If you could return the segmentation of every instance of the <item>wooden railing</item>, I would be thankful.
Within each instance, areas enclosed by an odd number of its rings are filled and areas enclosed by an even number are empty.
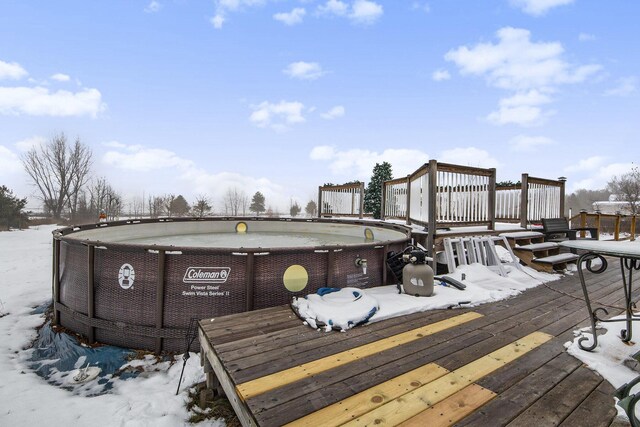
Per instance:
[[[496,217],[496,221],[505,222],[520,222],[521,209],[522,189],[522,185],[511,185],[509,186],[496,186],[496,208],[495,213]]]
[[[555,218],[564,217],[565,180],[553,180],[531,177],[526,174],[522,174],[522,188],[526,193],[526,197],[522,197],[521,206],[520,222],[522,227],[527,227],[528,224],[534,222],[539,223],[544,218]]]
[[[408,204],[408,188],[409,176],[396,179],[385,181],[383,185],[382,198],[382,207],[381,212],[384,218],[389,219],[406,219],[408,212],[407,208]]]
[[[357,183],[355,184],[349,184],[333,186],[320,186],[318,194],[318,217],[337,215],[342,216],[352,216],[363,217],[364,195],[364,183]]]
[[[453,225],[486,225],[492,229],[494,224],[495,186],[495,169],[485,169],[442,163],[432,160],[407,177],[383,182],[383,218],[405,219],[407,223],[427,226],[430,222],[438,227],[445,227]]]
[[[578,214],[570,218],[572,227],[593,227],[597,228],[600,236],[600,240],[609,240],[603,239],[603,235],[613,235],[613,240],[628,240],[635,241],[637,231],[636,227],[637,221],[637,215],[608,214],[590,213],[583,211]],[[581,237],[585,237],[585,232],[581,231]]]

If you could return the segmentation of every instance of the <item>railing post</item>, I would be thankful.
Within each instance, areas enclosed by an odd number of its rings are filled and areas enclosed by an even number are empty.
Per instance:
[[[520,198],[521,196],[520,211],[520,217],[521,227],[526,229],[528,222],[528,174],[523,173],[521,179],[521,193]]]
[[[631,219],[630,230],[631,237],[631,241],[635,241],[636,227],[636,215],[634,214]]]
[[[614,240],[617,241],[619,240],[620,232],[621,215],[620,214],[616,215],[616,216],[614,232]]]
[[[427,248],[433,260],[431,264],[434,272],[436,271],[436,257],[434,251],[437,226],[437,220],[436,216],[437,208],[436,204],[437,200],[437,160],[430,160],[428,168],[428,206],[427,231],[428,235],[427,240]]]
[[[364,197],[365,193],[364,188],[364,184],[362,181],[360,184],[360,213],[359,218],[362,219],[364,214]]]
[[[489,211],[488,214],[488,218],[490,223],[489,230],[495,230],[496,214],[496,169],[491,167],[491,174],[489,178],[488,199],[488,207]]]
[[[384,221],[385,219],[386,199],[386,182],[383,181],[382,185],[381,204],[380,219]]]
[[[322,188],[323,187],[319,186],[318,191],[318,204],[317,208],[318,212],[318,218],[322,218]]]
[[[411,175],[407,175],[407,191],[406,204],[407,202],[406,209],[406,223],[407,225],[411,225],[411,221],[410,217],[411,211]]]

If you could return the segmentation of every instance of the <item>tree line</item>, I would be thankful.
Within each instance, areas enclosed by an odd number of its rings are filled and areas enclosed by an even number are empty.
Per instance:
[[[92,177],[93,153],[78,137],[72,143],[64,133],[57,134],[47,143],[30,149],[21,160],[26,171],[35,186],[45,214],[58,221],[64,217],[75,223],[93,222],[103,215],[108,220],[113,220],[123,215],[130,215],[136,217],[149,216],[153,218],[189,216],[202,217],[214,214],[214,206],[211,198],[205,195],[198,195],[191,204],[181,195],[170,194],[158,195],[150,195],[142,198],[134,197],[126,209],[122,194],[111,185],[105,177]],[[231,187],[225,193],[215,213],[230,216],[264,215],[272,217],[278,215],[271,206],[267,206],[265,196],[258,190],[250,199],[244,191]],[[302,210],[298,202],[291,200],[289,214],[294,217],[300,214]],[[317,211],[315,202],[311,200],[306,205],[305,212],[312,217]],[[21,199],[21,203],[14,201],[12,209],[19,205],[18,211],[23,210],[27,199]],[[3,208],[8,209],[9,204],[3,200]],[[3,198],[5,193],[9,194],[10,189],[3,189]]]
[[[136,217],[149,216],[153,218],[164,216],[169,217],[191,216],[202,217],[216,214],[228,216],[265,215],[270,218],[279,215],[266,202],[265,196],[258,190],[251,198],[243,191],[233,187],[227,190],[215,210],[211,198],[205,195],[198,195],[191,204],[180,194],[149,195],[145,198],[134,198],[126,213],[123,197],[104,177],[92,177],[93,156],[91,149],[77,138],[72,142],[61,132],[45,144],[31,148],[21,159],[24,168],[34,184],[45,213],[57,221],[65,217],[75,223],[94,222],[103,214],[109,220],[113,220],[125,214]],[[625,213],[640,214],[640,170],[635,166],[630,172],[611,178],[605,190],[579,190],[568,196],[566,205],[577,211],[584,209],[590,211],[594,202],[607,200],[610,194],[615,194],[617,200],[626,203]],[[27,217],[23,212],[27,198],[20,198],[5,186],[0,186],[0,229],[26,226]],[[393,179],[391,166],[387,161],[374,165],[371,179],[365,190],[364,209],[375,218],[381,218],[381,192],[384,181]],[[303,210],[297,201],[291,200],[288,214],[295,218]],[[304,209],[307,216],[316,216],[318,208],[315,201],[309,200]]]

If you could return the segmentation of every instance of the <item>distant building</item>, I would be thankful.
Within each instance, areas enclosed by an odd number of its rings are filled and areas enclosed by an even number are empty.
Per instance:
[[[608,201],[598,201],[593,203],[592,206],[594,211],[604,214],[631,214],[630,203],[625,201],[619,201],[617,195],[610,195]]]

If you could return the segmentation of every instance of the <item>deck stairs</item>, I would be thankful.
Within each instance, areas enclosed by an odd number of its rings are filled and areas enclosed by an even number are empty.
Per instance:
[[[563,270],[567,268],[567,264],[576,262],[578,255],[571,253],[560,253],[560,248],[558,244],[554,242],[545,242],[543,233],[531,231],[523,231],[521,232],[512,232],[500,234],[510,245],[515,255],[520,259],[523,264],[530,266],[537,270],[551,273]]]
[[[518,269],[522,269],[506,238],[499,236],[478,236],[473,237],[445,238],[443,242],[449,272],[453,272],[457,265],[466,265],[474,263],[480,263],[484,265],[501,276],[505,277],[508,275],[503,265],[511,265]],[[512,261],[506,262],[502,262],[496,250],[496,243],[503,247],[509,252]]]

